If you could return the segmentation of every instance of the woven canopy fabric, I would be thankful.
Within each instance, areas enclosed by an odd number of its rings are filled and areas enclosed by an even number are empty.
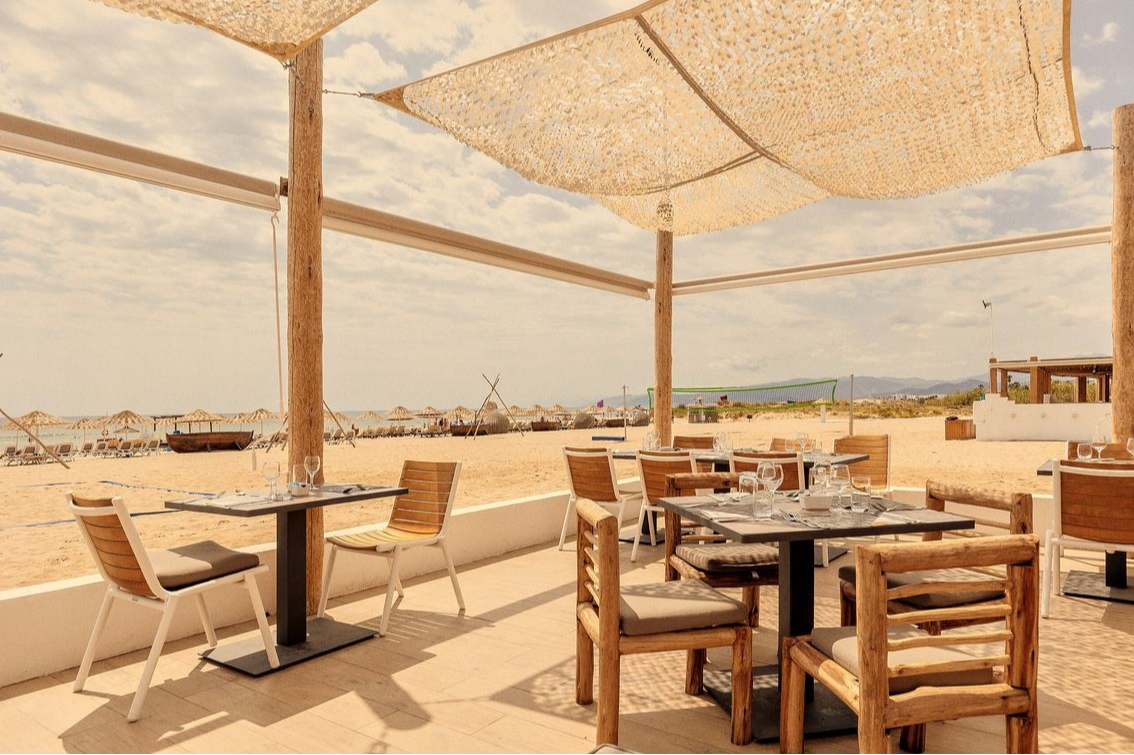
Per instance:
[[[1050,156],[1081,148],[1071,86],[1069,51],[1070,0],[653,0],[629,11],[552,38],[371,96],[424,120],[536,182],[589,195],[637,226],[688,235],[765,220],[830,195],[866,198],[911,197],[965,184]]]
[[[377,0],[96,0],[105,5],[143,16],[178,23],[190,23],[207,28],[266,53],[280,60],[287,60],[331,29],[373,4]]]

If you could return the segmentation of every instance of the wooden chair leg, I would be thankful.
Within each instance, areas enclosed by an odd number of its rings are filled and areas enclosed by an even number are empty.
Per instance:
[[[316,614],[320,618],[324,617],[329,596],[329,587],[338,550],[332,543],[325,544],[323,577],[320,596]]]
[[[99,640],[107,621],[114,598],[109,587],[106,592],[96,620],[73,687],[74,692],[82,691],[95,657]]]
[[[704,689],[703,681],[704,677],[704,667],[707,656],[707,650],[703,648],[693,649],[687,651],[687,668],[685,693],[691,695],[700,695]]]
[[[782,654],[780,722],[780,753],[803,753],[804,736],[805,672],[791,660],[791,649],[796,639],[788,637],[784,642]]]
[[[594,699],[593,681],[594,677],[594,643],[584,628],[582,622],[576,619],[576,704],[584,705],[592,703]]]
[[[925,749],[926,724],[922,723],[902,727],[899,742],[899,746],[903,751],[911,753],[924,753]]]
[[[733,647],[732,670],[732,708],[731,715],[732,733],[731,740],[733,744],[740,746],[748,744],[752,739],[752,686],[751,627],[744,627],[737,630],[737,634]]]
[[[760,590],[759,585],[747,585],[742,588],[742,601],[748,608],[748,623],[750,627],[755,628],[759,627],[759,600]]]
[[[856,600],[840,592],[840,626],[846,627],[856,625],[857,618],[856,613]]]
[[[1036,716],[1029,714],[1006,717],[1007,753],[1038,753],[1038,722]]]
[[[858,741],[860,753],[890,753],[890,739],[889,732],[880,722],[867,720],[860,716],[858,727]]]
[[[596,743],[618,744],[619,728],[620,658],[617,644],[613,647],[599,646],[599,698],[598,702]]]

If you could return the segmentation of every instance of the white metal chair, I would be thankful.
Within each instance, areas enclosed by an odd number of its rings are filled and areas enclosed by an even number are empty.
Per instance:
[[[119,599],[159,610],[162,614],[153,644],[127,716],[130,723],[137,720],[177,607],[182,597],[194,598],[210,648],[218,644],[203,596],[206,591],[226,584],[243,583],[248,591],[271,668],[278,668],[280,663],[255,578],[256,574],[268,571],[256,555],[228,549],[212,541],[204,541],[161,551],[146,552],[122,498],[104,499],[86,499],[68,492],[66,496],[69,509],[76,519],[102,576],[108,586],[74,685],[75,693],[83,690],[114,600]]]
[[[572,525],[576,502],[580,499],[586,499],[608,508],[617,508],[615,515],[620,526],[624,519],[624,512],[627,503],[641,498],[641,491],[621,489],[617,483],[612,449],[604,448],[580,448],[564,447],[564,454],[570,493],[559,543],[559,550],[563,550],[567,534]]]
[[[1049,614],[1051,592],[1062,594],[1060,579],[1060,559],[1063,548],[1103,551],[1134,551],[1134,517],[1130,513],[1130,501],[1134,499],[1134,463],[1111,462],[1105,463],[1055,460],[1053,464],[1053,527],[1046,531],[1044,552],[1046,557],[1041,598],[1041,615],[1046,618]]]
[[[644,523],[648,525],[651,545],[657,546],[657,536],[654,518],[646,516],[649,512],[660,513],[664,511],[661,507],[652,503],[665,495],[667,482],[666,475],[698,472],[692,451],[640,451],[637,456],[642,496],[642,503],[635,532],[635,537],[631,553],[631,561],[635,562],[640,543]]]
[[[410,492],[396,498],[389,521],[381,527],[350,535],[331,536],[326,538],[324,575],[317,615],[321,617],[325,615],[330,583],[336,556],[340,550],[380,557],[391,562],[379,635],[386,635],[393,605],[394,593],[403,598],[404,592],[399,576],[399,565],[402,552],[409,547],[436,546],[442,551],[460,610],[465,611],[465,605],[452,559],[445,539],[455,497],[461,464],[457,462],[427,462],[406,460],[403,465],[400,487],[408,488]]]

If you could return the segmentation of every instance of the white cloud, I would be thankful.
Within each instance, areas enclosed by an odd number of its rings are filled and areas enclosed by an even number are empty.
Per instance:
[[[1102,90],[1106,85],[1106,80],[1102,77],[1090,75],[1077,66],[1072,65],[1072,78],[1074,90],[1077,97],[1086,97]]]
[[[1111,43],[1118,39],[1120,27],[1118,23],[1113,21],[1108,21],[1102,25],[1101,29],[1097,35],[1092,35],[1088,33],[1083,34],[1082,39],[1086,45],[1093,46]]]

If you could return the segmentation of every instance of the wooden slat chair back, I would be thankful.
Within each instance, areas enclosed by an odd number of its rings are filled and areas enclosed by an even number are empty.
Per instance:
[[[1037,687],[1038,622],[1037,595],[1039,572],[1038,539],[1033,535],[1009,535],[968,540],[859,546],[855,556],[858,579],[857,627],[815,629],[809,637],[785,638],[781,690],[781,752],[803,752],[804,675],[810,675],[826,686],[858,715],[859,752],[889,752],[891,730],[916,724],[979,716],[1004,715],[1007,722],[1007,752],[1038,752]],[[1001,592],[1004,597],[994,605],[962,606],[893,614],[889,606],[915,596],[944,596],[973,589],[972,583],[951,581],[948,569],[1003,569],[1003,577],[988,579],[981,588]],[[929,621],[964,621],[992,619],[1001,624],[981,631],[930,636],[907,628]],[[896,575],[942,569],[946,576],[890,588]],[[982,652],[977,656],[967,649],[978,645]]]
[[[869,454],[869,459],[849,465],[852,475],[866,475],[870,477],[873,492],[889,492],[891,485],[891,439],[889,433],[880,435],[863,435],[847,436],[835,439],[833,449],[835,454]]]
[[[162,615],[149,655],[127,716],[129,722],[137,721],[180,598],[193,597],[210,647],[215,647],[218,642],[203,596],[207,590],[227,584],[242,583],[248,591],[270,667],[278,668],[279,660],[255,577],[268,569],[255,555],[230,550],[210,540],[152,553],[145,550],[122,498],[87,498],[68,492],[66,496],[68,509],[75,518],[107,588],[74,685],[76,693],[83,689],[96,655],[99,642],[114,601],[120,599],[161,611]]]
[[[759,626],[759,598],[761,586],[773,586],[778,584],[778,548],[771,544],[746,544],[734,543],[719,535],[691,535],[686,532],[689,528],[675,514],[666,510],[665,581],[684,579],[700,580],[715,588],[740,588],[743,602],[748,610],[748,624],[753,627]],[[697,495],[699,490],[736,489],[740,473],[697,473],[693,474],[674,474],[667,477],[666,497]]]
[[[780,465],[784,473],[784,479],[778,490],[783,491],[802,490],[806,488],[803,454],[792,452],[756,452],[734,451],[730,453],[730,472],[756,472],[761,461],[772,461]]]
[[[1031,493],[1003,493],[927,480],[925,504],[927,509],[969,516],[975,520],[977,529],[946,532],[926,532],[922,537],[924,542],[953,538],[980,538],[990,534],[1034,534],[1033,501]],[[843,626],[853,625],[856,619],[856,577],[855,566],[839,568],[840,590],[840,618]],[[960,593],[943,602],[955,605],[976,605],[997,602],[1000,596],[975,589],[966,593]],[[977,620],[965,620],[959,624],[946,619],[921,623],[920,628],[934,636],[953,628],[981,622]],[[924,599],[916,599],[896,602],[890,607],[893,612],[912,612],[926,608]],[[956,574],[957,579],[983,580],[985,575],[971,571]],[[919,574],[905,579],[916,579]]]
[[[686,435],[682,436],[674,436],[673,441],[673,445],[675,449],[686,450],[712,450],[715,448],[713,436],[695,435]],[[704,472],[709,472],[713,471],[713,463],[710,461],[697,461],[697,471]]]
[[[1134,460],[1134,457],[1128,452],[1124,443],[1107,443],[1097,456],[1092,448],[1092,458],[1099,458],[1117,460]],[[1078,460],[1078,445],[1086,442],[1089,446],[1089,441],[1067,441],[1065,452],[1065,460]]]
[[[615,471],[613,453],[609,448],[599,447],[590,448],[564,447],[564,455],[569,486],[569,496],[559,542],[559,550],[563,550],[569,529],[573,530],[572,523],[575,512],[575,503],[580,499],[587,499],[608,507],[617,508],[616,516],[620,524],[623,520],[626,504],[641,497],[640,491],[619,488]]]
[[[1060,461],[1053,462],[1053,526],[1045,534],[1046,563],[1043,577],[1042,616],[1049,616],[1051,591],[1061,594],[1060,561],[1063,548],[1103,551],[1132,551],[1134,547],[1134,462],[1120,462]]]
[[[744,621],[744,606],[707,586],[690,583],[669,582],[625,587],[621,586],[618,541],[619,524],[614,516],[596,504],[583,498],[577,505],[578,537],[577,557],[576,656],[576,702],[582,706],[594,702],[595,649],[597,645],[599,686],[596,743],[618,744],[619,732],[620,662],[622,655],[686,650],[686,694],[701,695],[706,647],[732,647],[733,698],[731,716],[731,742],[741,746],[751,741],[751,629]]]
[[[796,439],[792,438],[791,439],[780,437],[773,437],[770,442],[769,450],[775,452],[786,452],[788,451],[795,452],[797,443]]]
[[[442,553],[460,611],[465,611],[465,604],[446,538],[456,493],[461,464],[457,462],[407,461],[403,465],[399,486],[408,488],[409,492],[396,498],[388,521],[380,527],[349,534],[331,535],[326,538],[323,581],[317,615],[325,616],[336,557],[342,551],[383,558],[390,563],[383,613],[380,622],[379,635],[387,634],[395,594],[404,598],[404,590],[399,575],[400,561],[404,550],[413,547],[437,547]]]
[[[656,528],[654,518],[649,516],[650,513],[659,514],[663,512],[662,508],[654,503],[666,494],[666,478],[668,474],[693,473],[698,471],[692,452],[686,451],[641,451],[636,455],[643,500],[639,515],[631,557],[633,563],[636,559],[644,525],[648,527],[651,545],[657,546]]]

